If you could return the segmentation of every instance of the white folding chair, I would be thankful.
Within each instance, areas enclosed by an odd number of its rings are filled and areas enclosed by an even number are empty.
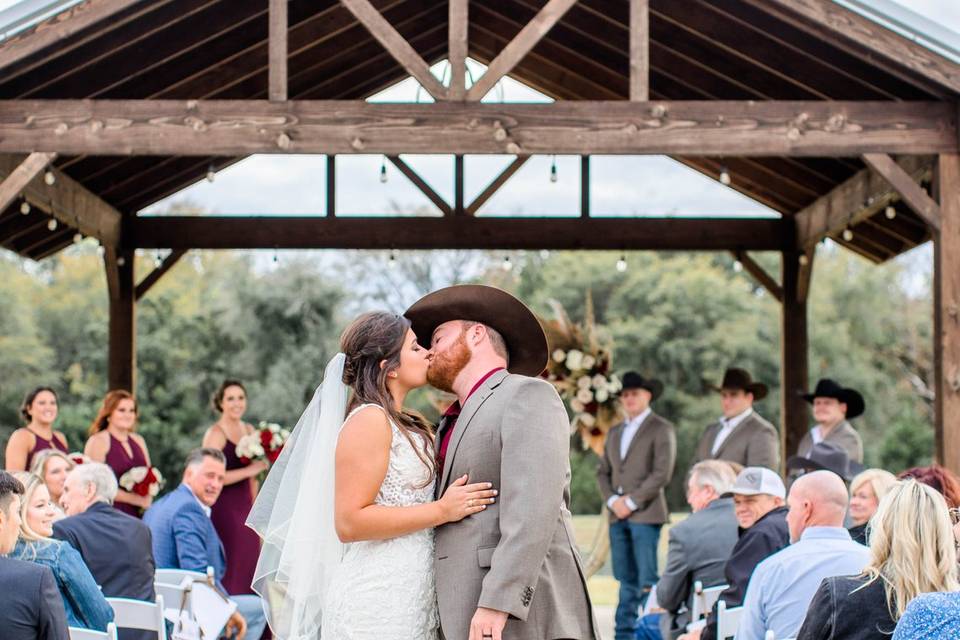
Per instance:
[[[158,640],[167,640],[163,596],[158,594],[155,602],[150,602],[124,598],[105,598],[114,610],[114,622],[119,629],[133,629],[156,632]]]
[[[719,585],[712,587],[705,588],[700,580],[694,583],[693,596],[691,610],[691,621],[696,621],[705,618],[716,602],[720,595],[729,585]]]
[[[177,569],[168,568],[155,570],[155,583],[171,584],[178,585],[182,583],[185,578],[192,580],[197,579],[201,580],[212,574],[213,568],[208,566],[207,574],[199,572]]]
[[[70,640],[117,640],[117,626],[113,623],[109,623],[106,632],[74,627],[68,627],[68,633]]]
[[[156,595],[163,598],[164,605],[167,609],[165,613],[167,618],[172,621],[175,621],[180,611],[182,610],[192,615],[191,600],[188,588],[192,580],[186,579],[182,582],[177,584],[173,584],[158,582],[154,583]]]
[[[728,640],[736,635],[743,612],[743,607],[727,608],[725,601],[721,600],[717,603],[717,632],[716,636],[718,640]]]

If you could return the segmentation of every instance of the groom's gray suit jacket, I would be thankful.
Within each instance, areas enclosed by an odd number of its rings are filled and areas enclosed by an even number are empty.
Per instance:
[[[569,503],[569,422],[563,404],[553,386],[543,380],[499,371],[488,378],[465,402],[450,439],[438,491],[442,493],[454,479],[467,473],[470,482],[491,482],[499,491],[496,504],[459,522],[445,524],[436,530],[435,545],[436,583],[442,631],[446,640],[467,640],[471,620],[478,606],[510,613],[503,637],[510,640],[599,639],[579,555],[576,549]]]

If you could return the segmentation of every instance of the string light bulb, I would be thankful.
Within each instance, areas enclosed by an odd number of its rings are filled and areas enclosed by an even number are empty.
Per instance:
[[[730,174],[726,166],[723,166],[720,171],[719,178],[720,183],[725,186],[729,186],[732,182]]]
[[[23,215],[27,215],[31,212],[31,207],[29,203],[28,202],[24,200],[21,204],[19,209],[21,214]]]
[[[888,205],[885,209],[885,217],[890,220],[894,219],[896,216],[896,210],[894,206]]]
[[[83,241],[84,237],[82,233],[78,232],[79,233],[74,234],[73,239],[74,244],[79,244]]]
[[[809,263],[809,259],[807,255],[805,254],[801,254],[798,259],[798,261],[801,266],[805,266]]]
[[[388,262],[388,268],[395,269],[397,265],[397,258],[395,250],[391,250],[389,255]]]
[[[47,222],[47,227],[49,231],[54,231],[58,228],[58,223],[56,219],[52,218]]]
[[[126,261],[125,257],[121,256],[119,257],[118,257],[116,261],[117,265],[121,267],[125,265]]]
[[[627,270],[628,266],[625,255],[621,254],[620,258],[616,261],[616,268],[617,272],[623,273]]]
[[[382,160],[381,166],[379,174],[379,179],[380,183],[384,184],[388,182],[388,177],[387,170],[385,162],[386,160],[385,155]]]
[[[104,257],[106,252],[105,248],[101,243],[97,248],[97,253],[100,257]]]
[[[274,265],[278,265],[279,259],[278,252],[278,248],[275,247],[273,254],[272,261]]]
[[[509,256],[505,256],[501,266],[504,271],[508,272],[512,270],[513,266]]]
[[[216,177],[216,173],[215,166],[211,163],[208,168],[206,175],[206,179],[209,183],[213,183]]]
[[[550,182],[555,184],[558,180],[558,175],[556,161],[556,156],[553,156],[550,171]]]
[[[740,260],[735,260],[733,264],[733,270],[737,273],[738,273],[742,272],[743,268],[743,266]]]
[[[549,259],[550,257],[550,251],[546,249],[542,249],[539,253],[541,259],[545,261]]]
[[[154,256],[154,266],[157,268],[161,267],[163,263],[163,260],[161,256],[159,251],[157,251]]]
[[[44,175],[44,181],[46,185],[51,186],[55,183],[56,177],[53,171],[47,170]]]
[[[848,227],[843,230],[842,235],[843,240],[847,241],[848,242],[852,240],[854,236],[852,230]]]

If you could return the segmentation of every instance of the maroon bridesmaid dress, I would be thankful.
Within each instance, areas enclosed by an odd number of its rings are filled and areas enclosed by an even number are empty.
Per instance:
[[[132,437],[128,438],[127,442],[133,455],[128,454],[122,443],[109,433],[110,445],[106,457],[105,462],[113,471],[118,481],[126,472],[135,467],[148,466],[146,456],[143,450]],[[113,507],[132,516],[139,518],[143,515],[138,507],[127,503],[115,502]]]
[[[224,486],[218,499],[212,509],[211,518],[225,549],[227,567],[222,583],[230,595],[253,594],[251,586],[260,550],[260,540],[258,535],[244,524],[253,505],[252,478]],[[236,454],[236,445],[228,440],[223,449],[226,460],[227,471],[247,467],[250,463],[244,464]]]
[[[55,434],[50,440],[46,440],[28,428],[27,430],[35,436],[35,443],[33,448],[28,454],[26,461],[26,470],[31,470],[32,462],[34,456],[41,451],[48,449],[56,449],[66,454],[69,452],[66,446],[62,444]]]

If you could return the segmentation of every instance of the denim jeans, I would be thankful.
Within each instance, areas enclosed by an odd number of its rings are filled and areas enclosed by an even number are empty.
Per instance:
[[[658,581],[657,566],[657,549],[662,525],[632,523],[624,519],[610,525],[610,544],[614,576],[620,583],[618,604],[615,616],[615,640],[633,640],[637,629],[639,609],[644,605],[651,587]]]
[[[267,623],[262,600],[258,595],[233,595],[229,598],[238,604],[237,611],[243,616],[247,623],[247,627],[246,640],[259,640],[265,629]]]
[[[658,613],[651,613],[641,617],[638,624],[635,637],[636,640],[664,640],[661,633],[660,624],[661,616],[666,614]]]

